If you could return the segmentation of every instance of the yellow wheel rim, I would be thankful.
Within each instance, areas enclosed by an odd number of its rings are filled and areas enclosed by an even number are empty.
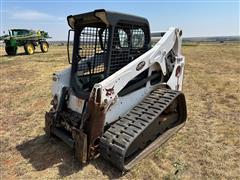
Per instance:
[[[46,43],[44,43],[43,46],[42,46],[44,51],[46,52],[48,49],[48,47]]]
[[[33,46],[31,45],[30,45],[27,47],[29,54],[33,54],[34,50]]]

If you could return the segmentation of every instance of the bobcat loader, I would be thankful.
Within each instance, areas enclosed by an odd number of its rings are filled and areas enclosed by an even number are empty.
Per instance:
[[[184,125],[187,118],[185,97],[182,91],[183,76],[185,60],[181,53],[181,40],[182,30],[171,27],[151,49],[151,38],[148,20],[141,17],[103,10],[101,9],[86,13],[67,17],[68,23],[74,34],[72,56],[69,60],[71,66],[53,75],[51,110],[45,114],[45,131],[48,136],[55,136],[61,139],[67,144],[74,149],[75,156],[80,162],[85,163],[101,155],[105,159],[122,171],[128,170],[139,161],[166,141]]]

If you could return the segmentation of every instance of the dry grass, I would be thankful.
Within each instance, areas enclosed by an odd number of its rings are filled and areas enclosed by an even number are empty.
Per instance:
[[[50,94],[51,74],[68,66],[65,47],[50,47],[50,51],[45,54],[39,53],[29,56],[23,54],[13,57],[1,56],[1,96],[0,120],[1,146],[0,168],[2,179],[38,179],[61,178],[101,179],[105,178],[152,179],[239,179],[240,170],[239,166],[240,148],[240,94],[239,90],[240,52],[240,44],[233,45],[229,44],[213,45],[203,44],[205,45],[187,46],[183,47],[183,52],[186,57],[187,64],[185,72],[184,91],[186,95],[188,108],[188,118],[186,126],[174,137],[132,169],[128,174],[122,175],[103,160],[99,158],[82,167],[74,159],[72,150],[58,140],[52,139],[48,141],[44,135],[43,129],[44,123],[44,114],[48,109],[51,96]]]

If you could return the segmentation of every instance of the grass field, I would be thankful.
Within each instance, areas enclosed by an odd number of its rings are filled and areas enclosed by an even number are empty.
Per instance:
[[[240,83],[240,44],[202,44],[191,46],[183,46],[183,53],[186,57],[186,65],[184,83],[184,91],[187,99],[188,119],[185,127],[176,135],[161,147],[142,161],[127,174],[122,175],[101,158],[97,159],[82,167],[74,158],[72,150],[59,140],[54,139],[48,140],[44,135],[44,113],[48,110],[51,97],[50,90],[52,73],[68,66],[67,55],[65,47],[50,47],[49,52],[45,54],[38,52],[30,56],[24,54],[22,48],[19,56],[7,57],[1,48],[1,72],[0,76],[1,80],[0,130],[1,141],[0,154],[0,167],[1,179],[49,179],[53,178],[86,179],[122,178],[127,179],[240,179],[239,159],[240,155]]]

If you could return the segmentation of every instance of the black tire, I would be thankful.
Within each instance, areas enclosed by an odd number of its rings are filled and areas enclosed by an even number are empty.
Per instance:
[[[5,49],[6,53],[11,56],[13,56],[17,54],[17,47],[10,46],[6,46]]]
[[[26,53],[26,54],[31,55],[35,52],[35,48],[33,44],[30,42],[29,42],[24,45],[24,49]]]
[[[48,52],[49,45],[47,41],[44,41],[40,42],[40,47],[42,52],[44,53]]]

